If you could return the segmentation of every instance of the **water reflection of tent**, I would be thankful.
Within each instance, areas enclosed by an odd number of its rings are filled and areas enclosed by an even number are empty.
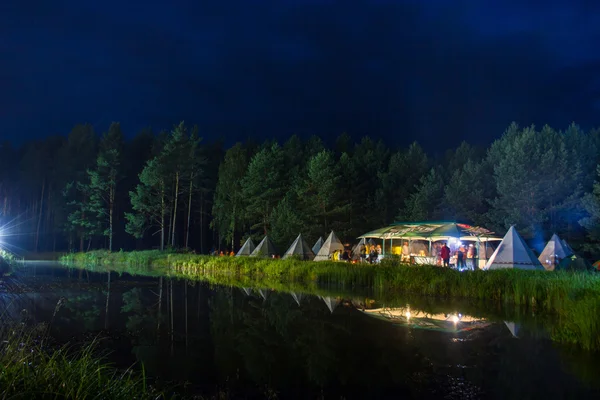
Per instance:
[[[270,257],[276,254],[276,250],[274,245],[271,241],[267,235],[263,239],[250,255],[254,257]]]
[[[520,325],[513,322],[508,321],[504,321],[505,324],[513,336],[513,337],[518,338],[518,336],[520,329]]]
[[[301,258],[303,260],[309,260],[309,261],[314,259],[315,255],[311,249],[303,238],[300,233],[298,236],[283,256],[282,258],[288,258],[292,256],[296,256]]]
[[[257,290],[259,294],[263,299],[265,301],[267,300],[269,293],[267,290],[263,289],[259,289]]]
[[[544,270],[544,268],[528,246],[517,232],[512,225],[509,230],[486,264],[484,269],[514,269],[537,270]]]
[[[321,298],[325,303],[327,307],[330,311],[332,313],[337,307],[340,303],[341,300],[339,299],[328,296],[326,297],[320,296]]]
[[[251,238],[248,238],[240,249],[237,253],[236,256],[250,256],[255,249],[255,246]]]
[[[295,301],[298,305],[299,307],[301,304],[302,298],[305,296],[301,293],[290,292],[291,295]]]
[[[547,271],[553,271],[559,262],[573,253],[567,246],[565,242],[560,239],[555,233],[553,235],[546,245],[538,258],[538,259]]]
[[[344,247],[340,240],[337,237],[332,230],[327,239],[319,251],[315,256],[314,261],[322,261],[329,260],[332,253],[337,250],[344,250]]]

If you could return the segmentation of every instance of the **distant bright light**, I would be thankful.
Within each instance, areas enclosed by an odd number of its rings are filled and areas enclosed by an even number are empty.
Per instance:
[[[452,320],[455,324],[459,322],[459,317],[455,315],[452,317]]]
[[[409,319],[410,319],[411,315],[410,311],[407,311],[406,314],[406,318]]]

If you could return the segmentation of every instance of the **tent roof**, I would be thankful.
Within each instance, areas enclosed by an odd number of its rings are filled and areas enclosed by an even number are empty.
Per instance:
[[[314,260],[315,255],[311,249],[303,238],[300,233],[298,236],[283,256],[284,259],[293,256],[298,256],[305,260]]]
[[[505,269],[510,268],[532,270],[544,270],[544,268],[518,233],[515,228],[511,226],[509,230],[486,264],[484,269]]]
[[[538,258],[538,259],[547,270],[554,270],[556,265],[563,259],[573,253],[555,233],[548,242]]]
[[[314,261],[321,261],[328,260],[330,255],[337,250],[344,250],[344,247],[340,240],[337,237],[332,230],[327,239],[319,251],[315,256]]]
[[[268,237],[269,236],[265,236],[263,239],[250,255],[250,256],[265,257],[270,257],[275,254],[277,253],[275,247],[271,241]]]
[[[501,240],[493,232],[481,227],[472,226],[451,221],[435,221],[433,222],[398,222],[386,227],[369,232],[359,237],[360,238],[397,239],[428,240],[448,240],[453,237],[460,240],[483,241]]]
[[[248,238],[243,245],[239,250],[236,255],[237,256],[249,256],[255,250],[255,246],[253,241],[249,238]]]
[[[314,245],[313,244],[312,250],[314,254],[317,254],[321,248],[324,242],[322,237],[319,237],[319,238]]]

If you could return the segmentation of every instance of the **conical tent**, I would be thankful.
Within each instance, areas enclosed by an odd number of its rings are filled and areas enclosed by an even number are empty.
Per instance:
[[[325,297],[321,296],[321,298],[325,303],[327,307],[330,311],[332,314],[335,309],[336,309],[340,302],[340,300],[332,297]]]
[[[329,260],[332,253],[337,250],[344,250],[344,247],[340,240],[337,237],[333,231],[332,231],[315,257],[313,261],[322,261]]]
[[[530,270],[544,270],[544,268],[524,241],[517,232],[513,226],[509,230],[486,264],[484,269],[508,269],[512,268]]]
[[[277,253],[275,247],[269,238],[266,235],[263,239],[250,255],[254,257],[271,257]]]
[[[575,253],[568,243],[567,244],[566,240],[562,239],[561,241],[565,249],[566,249],[572,254],[574,254]]]
[[[255,246],[251,238],[248,238],[240,249],[237,253],[236,256],[249,256],[255,250]]]
[[[593,265],[585,259],[577,255],[573,254],[562,259],[555,269],[557,271],[593,271],[594,269]]]
[[[251,290],[250,288],[242,287],[243,294],[244,292],[246,296],[251,296],[252,294],[251,295]]]
[[[297,256],[304,260],[309,260],[309,261],[314,259],[315,255],[306,242],[300,233],[298,236],[283,256],[283,259],[293,256]]]
[[[312,250],[314,254],[317,254],[321,248],[323,244],[323,239],[324,238],[320,237],[319,238],[315,244],[313,245]]]
[[[361,246],[367,245],[366,244],[366,239],[362,237],[358,244],[355,245],[352,249],[352,258],[355,259],[359,259],[360,257],[360,252]]]
[[[553,271],[560,261],[573,253],[567,248],[562,240],[555,234],[553,235],[546,245],[544,249],[538,258],[546,270]]]
[[[259,294],[263,299],[263,301],[266,301],[269,295],[269,292],[267,290],[263,289],[259,289],[257,290]]]

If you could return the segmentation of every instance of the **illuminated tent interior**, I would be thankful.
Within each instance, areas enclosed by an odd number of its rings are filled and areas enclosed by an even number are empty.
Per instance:
[[[562,241],[555,233],[548,242],[538,258],[546,270],[553,271],[558,264],[559,264],[561,260],[573,254],[569,247],[566,246],[564,241]]]
[[[491,252],[488,248],[488,242],[503,240],[491,231],[484,228],[450,221],[437,221],[435,222],[400,222],[361,235],[359,239],[379,239],[383,240],[382,252],[383,256],[390,253],[399,255],[402,251],[401,247],[404,242],[408,241],[411,255],[417,263],[435,263],[435,257],[426,256],[427,252],[431,255],[432,243],[439,241],[446,241],[450,247],[456,247],[465,241],[479,244],[478,253],[480,265],[484,265]]]

